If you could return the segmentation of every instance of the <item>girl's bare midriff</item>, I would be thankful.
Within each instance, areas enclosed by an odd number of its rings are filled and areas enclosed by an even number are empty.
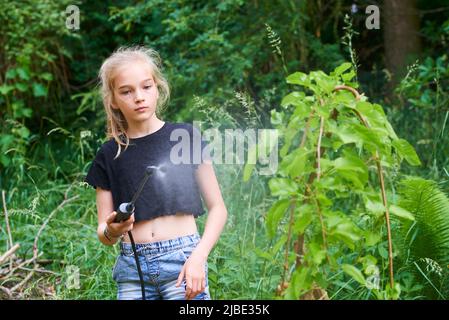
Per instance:
[[[162,216],[149,220],[141,221],[137,223],[134,223],[132,233],[135,243],[145,243],[161,241],[172,239],[179,237],[193,234],[197,232],[197,228],[194,216],[193,215],[180,212],[177,212],[176,215],[170,215]],[[130,242],[127,232],[123,238],[123,242]]]

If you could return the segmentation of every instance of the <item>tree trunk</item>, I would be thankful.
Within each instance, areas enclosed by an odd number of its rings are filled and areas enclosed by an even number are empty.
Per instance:
[[[414,62],[421,50],[421,44],[419,35],[420,23],[415,0],[386,0],[383,7],[384,25],[384,37],[385,51],[386,67],[392,74],[392,88],[406,74],[407,66]]]

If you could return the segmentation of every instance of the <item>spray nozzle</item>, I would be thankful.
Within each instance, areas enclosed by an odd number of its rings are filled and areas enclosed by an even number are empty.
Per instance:
[[[162,165],[158,166],[156,166],[151,165],[146,167],[146,174],[150,175],[154,173],[156,171],[160,171],[161,173],[165,173],[167,170],[166,166]]]

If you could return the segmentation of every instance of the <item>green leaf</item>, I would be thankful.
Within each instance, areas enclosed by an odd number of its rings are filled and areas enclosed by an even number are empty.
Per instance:
[[[317,84],[321,91],[327,94],[331,93],[334,89],[337,84],[337,81],[323,72],[321,71],[311,71],[310,76]]]
[[[377,244],[382,239],[381,235],[370,231],[365,231],[364,234],[365,242],[367,246],[372,246]]]
[[[353,70],[354,69],[350,70],[350,72],[341,75],[342,79],[346,84],[350,85],[349,81],[356,75],[355,71]]]
[[[388,121],[383,110],[381,106],[377,104],[372,104],[366,101],[358,101],[356,104],[356,108],[367,122],[369,123],[370,127],[375,128],[379,130],[383,130],[387,135],[390,132],[386,129],[385,124]]]
[[[342,74],[347,70],[352,67],[352,64],[348,62],[346,62],[342,64],[334,69],[333,74],[336,76],[338,76]]]
[[[271,112],[271,122],[274,126],[279,125],[283,125],[284,123],[284,112],[278,112],[274,109],[272,109]]]
[[[373,150],[384,147],[384,145],[380,138],[380,134],[382,134],[375,129],[377,128],[366,128],[365,126],[358,124],[353,124],[352,128],[356,133],[357,135],[363,139],[363,144],[371,147]]]
[[[17,70],[15,69],[8,69],[8,70],[5,75],[6,79],[11,79],[15,78],[17,74]]]
[[[292,121],[292,119],[296,118],[301,120],[306,118],[310,113],[311,109],[310,105],[303,101],[296,103],[296,107],[294,112],[292,116],[291,117],[290,121]]]
[[[271,238],[273,238],[275,234],[280,221],[284,215],[287,208],[288,208],[290,201],[289,199],[283,199],[274,203],[267,214],[266,220],[268,236]]]
[[[367,173],[367,169],[366,166],[362,160],[352,154],[348,153],[346,153],[346,155],[338,158],[333,161],[333,165],[337,170],[352,171],[363,173]]]
[[[322,249],[322,248],[318,243],[312,242],[309,245],[309,253],[314,264],[319,266],[326,257],[326,251]]]
[[[21,112],[24,117],[29,118],[32,116],[32,109],[28,108],[24,108],[20,111],[23,111]]]
[[[398,138],[393,128],[390,123],[391,122],[386,121],[384,124],[386,129],[389,133],[389,136],[393,139],[395,140],[398,139]]]
[[[308,86],[310,83],[309,77],[304,73],[300,72],[295,72],[287,77],[287,83],[295,84],[304,86]]]
[[[351,250],[355,250],[355,245],[361,238],[359,230],[358,231],[356,227],[352,222],[346,221],[344,221],[336,226],[336,227],[331,233],[338,238],[346,243],[346,244]]]
[[[347,246],[352,250],[354,250],[356,245],[359,241],[361,239],[362,233],[355,223],[347,217],[344,213],[336,211],[337,212],[325,210],[323,213],[326,218],[327,223],[328,227],[328,232],[330,237],[333,241],[338,240],[344,241]]]
[[[15,86],[19,91],[24,92],[28,90],[28,85],[24,83],[19,83],[19,82],[15,84]]]
[[[0,162],[3,166],[7,167],[10,163],[11,162],[10,159],[11,158],[9,158],[5,155],[4,154],[0,154]]]
[[[1,85],[0,88],[0,93],[3,95],[7,95],[10,91],[14,89],[14,86],[10,85]]]
[[[303,92],[299,92],[296,91],[292,92],[287,95],[282,99],[281,104],[282,107],[286,107],[289,105],[291,105],[296,106],[300,104],[303,104],[303,100],[305,96]]]
[[[345,105],[348,107],[353,108],[353,106],[351,104],[355,99],[352,93],[348,91],[344,90],[340,90],[335,93],[333,100],[334,103],[338,104],[340,103]]]
[[[24,107],[24,102],[21,100],[17,100],[12,103],[13,117],[17,119],[17,118],[21,118],[23,115],[22,110],[23,110],[25,106]]]
[[[385,211],[385,209],[384,204],[378,201],[372,201],[368,199],[367,198],[365,205],[366,209],[370,212],[377,214],[381,213],[382,215]]]
[[[17,68],[17,72],[20,78],[24,80],[29,80],[30,78],[29,72],[26,69],[22,68]]]
[[[254,251],[258,257],[271,261],[273,258],[273,256],[269,253],[260,249],[257,247],[253,248]]]
[[[389,254],[387,250],[386,250],[382,244],[379,244],[378,247],[378,251],[380,256],[384,259],[388,259]]]
[[[273,178],[269,180],[269,187],[273,196],[287,196],[289,195],[296,194],[297,190],[297,186],[295,182],[289,179],[283,178]]]
[[[39,83],[33,83],[33,95],[36,97],[43,97],[47,95],[47,88],[41,84]]]
[[[49,72],[46,72],[42,73],[39,77],[42,79],[49,81],[53,80],[53,78],[52,74],[48,73]]]
[[[421,165],[420,159],[416,153],[415,149],[406,140],[402,139],[396,139],[398,140],[393,140],[393,142],[392,143],[399,155],[405,159],[410,165],[416,166]]]
[[[310,269],[306,267],[302,267],[296,269],[293,273],[289,286],[286,291],[286,298],[291,299],[298,300],[300,296],[311,288],[313,279],[310,275]]]
[[[298,149],[286,156],[282,161],[281,165],[281,169],[293,179],[294,178],[302,175],[305,171],[306,166],[309,155],[315,151],[311,150],[307,150],[303,147],[304,148]]]
[[[287,234],[285,234],[281,236],[275,244],[269,251],[272,257],[276,256],[276,254],[278,254],[283,246],[284,246],[288,239],[288,238]]]
[[[21,138],[26,138],[30,135],[30,131],[25,127],[24,126],[20,127],[17,131],[17,132]]]
[[[335,129],[335,131],[334,131],[343,143],[344,144],[354,143],[358,146],[364,145],[363,144],[364,140],[365,139],[361,136],[349,126],[344,124]]]
[[[415,219],[415,218],[412,213],[405,209],[395,205],[390,205],[389,207],[389,211],[393,214],[401,218],[414,221]]]
[[[296,233],[303,234],[308,225],[312,222],[313,218],[313,214],[311,205],[305,204],[295,210],[295,211],[299,212],[299,214],[295,220],[296,220],[294,225],[293,228]]]
[[[333,165],[340,176],[352,182],[357,187],[362,189],[366,183],[368,179],[368,170],[364,162],[360,159],[352,152],[345,152],[345,156],[338,158],[333,161]]]
[[[0,137],[0,143],[1,149],[3,152],[7,150],[12,143],[14,142],[15,138],[13,135],[9,134],[2,134]]]
[[[386,284],[385,290],[386,294],[386,299],[391,300],[395,300],[399,299],[401,292],[401,288],[399,283],[394,283],[394,285],[392,289],[389,284]]]
[[[368,255],[361,257],[357,260],[359,261],[363,264],[363,268],[366,275],[370,275],[375,274],[378,269],[374,268],[373,270],[373,267],[376,267],[377,259],[373,256],[368,254]]]
[[[342,267],[343,271],[350,276],[359,283],[364,286],[366,285],[366,280],[363,275],[361,271],[357,268],[352,265],[347,264],[343,264]]]

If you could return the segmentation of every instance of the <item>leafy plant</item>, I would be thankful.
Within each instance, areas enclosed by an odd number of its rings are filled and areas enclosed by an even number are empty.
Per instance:
[[[276,176],[268,182],[274,202],[267,215],[266,221],[269,238],[279,234],[285,251],[284,274],[277,292],[287,298],[305,298],[311,292],[319,290],[321,298],[328,296],[324,289],[333,289],[329,278],[348,275],[377,298],[399,298],[400,286],[394,282],[393,258],[394,254],[391,235],[390,214],[402,219],[414,219],[412,214],[394,202],[387,193],[386,172],[396,173],[403,159],[412,165],[419,165],[420,161],[412,146],[405,140],[397,137],[381,106],[369,102],[367,98],[356,91],[357,83],[351,82],[355,75],[350,63],[344,63],[328,75],[321,71],[313,71],[308,74],[297,72],[287,77],[287,83],[304,87],[304,91],[294,91],[283,98],[281,111],[272,110],[272,122],[284,142],[280,152],[280,168]],[[383,290],[377,283],[374,287],[367,277],[381,277],[386,269],[389,279],[380,278],[380,286],[388,283]]]

